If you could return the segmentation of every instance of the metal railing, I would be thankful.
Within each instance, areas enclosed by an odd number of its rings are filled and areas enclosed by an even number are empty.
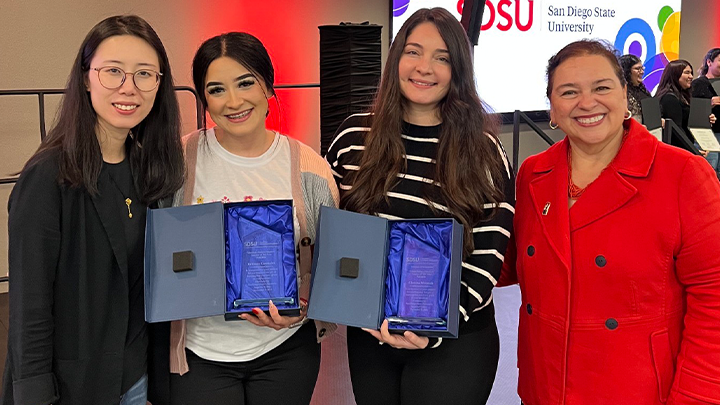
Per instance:
[[[41,141],[45,139],[47,131],[46,132],[45,115],[45,95],[57,95],[64,94],[65,89],[19,89],[17,90],[0,90],[0,96],[25,96],[36,95],[38,99],[38,109]],[[190,92],[194,97],[196,104],[196,122],[197,128],[199,128],[202,120],[200,103],[196,92],[192,87],[184,86],[175,86],[175,92],[185,91]]]
[[[45,95],[59,95],[64,94],[65,89],[19,89],[17,90],[0,90],[0,96],[37,96],[38,102],[38,111],[40,127],[40,135],[41,141],[45,139],[47,133],[45,121]],[[175,92],[185,91],[189,92],[194,96],[196,111],[196,128],[201,129],[203,121],[202,117],[203,111],[198,95],[194,88],[187,86],[175,86]],[[276,85],[274,89],[295,89],[318,88],[321,86],[317,83],[308,83],[303,84]],[[7,184],[13,184],[17,182],[19,176],[0,178],[0,185]],[[9,282],[9,276],[0,277],[0,283]]]
[[[682,144],[682,147],[687,150],[696,155],[700,155],[700,151],[695,145],[693,141],[689,139],[687,135],[673,120],[669,119],[665,119],[665,125],[663,129],[662,136],[662,142],[670,145],[674,133],[677,139],[679,139]]]
[[[64,94],[65,89],[21,89],[17,90],[0,90],[0,96],[29,96],[36,95],[38,100],[38,109],[40,128],[40,135],[41,141],[45,139],[47,132],[45,122],[45,97],[48,95],[59,95]],[[202,121],[202,111],[199,99],[196,92],[192,87],[184,86],[175,86],[175,92],[184,91],[190,92],[194,97],[196,109],[196,127],[200,128]],[[5,184],[12,184],[18,181],[18,175],[12,177],[0,178],[0,185]],[[9,282],[9,276],[0,277],[0,283]]]
[[[59,95],[64,94],[65,89],[20,89],[18,90],[0,90],[0,96],[27,96],[36,95],[38,100],[38,107],[40,130],[40,136],[42,142],[45,138],[47,133],[45,121],[45,95]],[[193,96],[195,101],[196,113],[196,127],[199,129],[202,123],[202,108],[197,93],[192,87],[184,86],[176,86],[174,91],[179,92],[185,91],[190,92]],[[12,184],[18,181],[18,176],[0,178],[0,185],[7,184]],[[3,278],[0,278],[1,283]]]
[[[521,121],[525,122],[538,136],[550,146],[555,143],[537,124],[522,111],[516,110],[513,115],[513,168],[516,175],[519,168],[520,132],[520,127]],[[683,148],[697,155],[700,155],[700,151],[680,127],[670,119],[665,119],[665,125],[662,132],[662,142],[670,145],[673,136],[680,140]]]
[[[536,123],[523,112],[519,110],[515,110],[513,114],[513,169],[516,176],[519,168],[520,133],[520,127],[521,119],[543,140],[550,146],[555,143]]]
[[[318,83],[307,83],[305,84],[297,84],[279,85],[275,85],[274,88],[277,89],[294,89],[315,88],[320,88],[320,84]]]

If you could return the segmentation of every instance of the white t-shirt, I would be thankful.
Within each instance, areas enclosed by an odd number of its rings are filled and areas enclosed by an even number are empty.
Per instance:
[[[263,155],[254,158],[240,157],[229,152],[222,147],[215,136],[214,128],[206,131],[206,143],[202,136],[198,145],[193,204],[198,204],[218,201],[229,202],[283,199],[291,199],[290,146],[287,138],[276,133],[273,143]],[[228,362],[248,361],[255,359],[277,347],[296,332],[298,328],[277,330],[267,327],[259,327],[243,320],[225,321],[224,316],[214,316],[187,320],[186,347],[202,358],[215,361]],[[299,229],[297,216],[294,215],[295,229]]]

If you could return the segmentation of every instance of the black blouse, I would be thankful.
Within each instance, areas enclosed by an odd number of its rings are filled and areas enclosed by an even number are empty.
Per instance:
[[[113,208],[122,221],[124,227],[128,258],[129,317],[123,365],[122,392],[125,392],[147,372],[147,355],[148,339],[144,315],[144,280],[143,276],[144,262],[144,241],[146,210],[146,206],[141,203],[134,184],[129,161],[126,159],[120,163],[115,164],[103,163],[103,170],[107,171],[114,186],[113,190],[116,194],[112,201],[116,202]],[[129,205],[125,202],[130,199]]]

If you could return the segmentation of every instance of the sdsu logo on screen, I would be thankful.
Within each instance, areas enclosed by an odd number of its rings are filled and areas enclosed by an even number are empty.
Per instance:
[[[483,16],[483,23],[481,26],[481,32],[495,28],[501,31],[518,30],[522,32],[528,31],[533,26],[533,0],[487,0]],[[462,14],[464,0],[459,0],[457,6],[458,13]]]

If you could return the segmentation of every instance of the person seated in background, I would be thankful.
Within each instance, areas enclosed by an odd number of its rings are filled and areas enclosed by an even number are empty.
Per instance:
[[[712,111],[716,116],[720,115],[720,97],[711,84],[720,79],[720,48],[713,48],[708,51],[703,60],[703,63],[699,73],[699,77],[692,81],[691,90],[692,97],[711,99]],[[719,179],[720,177],[720,153],[716,152],[709,152],[706,157],[711,166],[715,169]],[[720,122],[716,121],[712,126],[713,131],[720,142]]]
[[[505,255],[505,267],[498,285],[519,283],[522,295],[518,342],[519,394],[525,405],[570,404],[595,405],[703,405],[720,404],[720,254],[720,184],[704,159],[660,142],[628,114],[624,77],[611,45],[587,39],[569,44],[550,59],[547,70],[551,120],[567,137],[540,154],[527,158],[519,169],[513,239]]]
[[[659,99],[661,110],[662,118],[667,119],[672,119],[681,129],[691,142],[695,140],[689,129],[688,124],[690,112],[690,101],[692,97],[690,90],[693,77],[693,67],[687,60],[679,59],[670,62],[664,69],[655,97]],[[679,137],[673,136],[671,140],[672,145],[690,150],[685,144],[680,141]],[[709,118],[711,123],[715,123],[715,117],[712,113]],[[699,150],[703,157],[707,155],[707,151]]]
[[[642,123],[642,109],[641,100],[652,96],[643,83],[643,78],[644,68],[642,62],[639,57],[631,54],[620,56],[619,60],[627,85],[627,89],[628,109],[632,115],[638,122]]]

